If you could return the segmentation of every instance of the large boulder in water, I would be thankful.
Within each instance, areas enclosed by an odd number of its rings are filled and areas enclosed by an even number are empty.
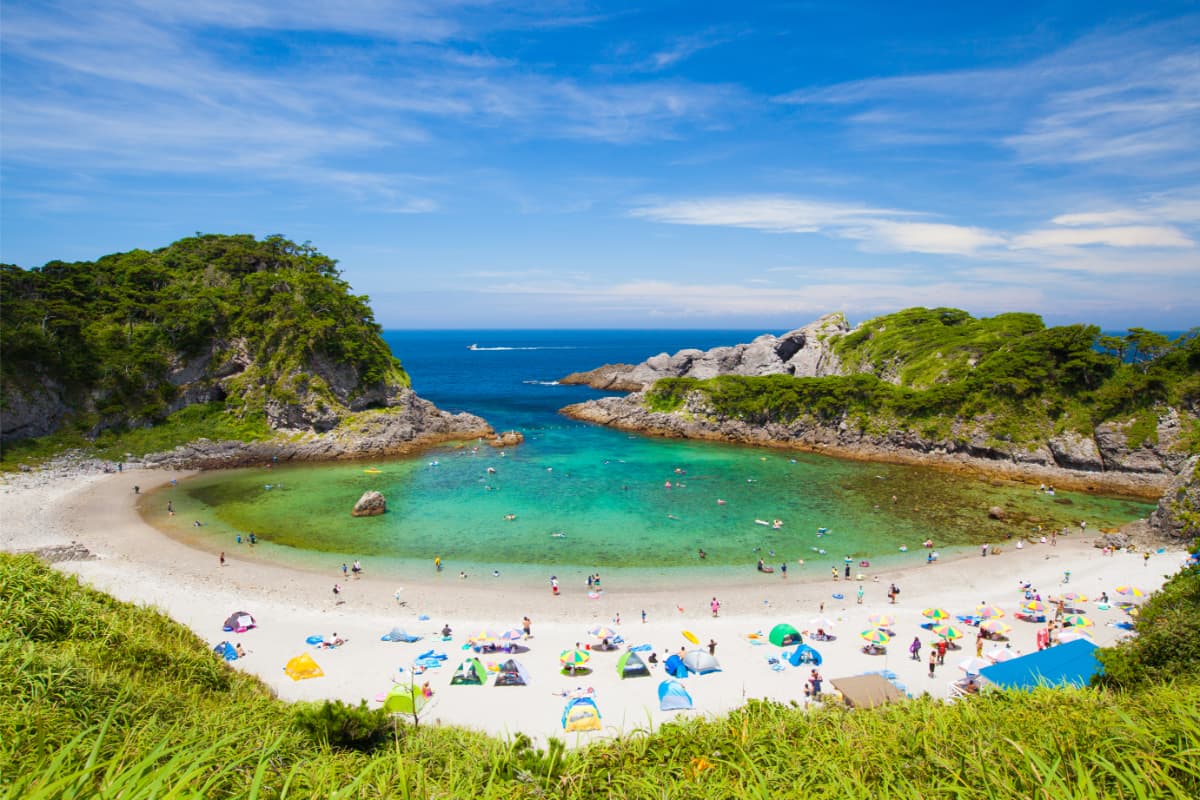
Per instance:
[[[367,491],[359,499],[351,512],[352,516],[356,517],[380,515],[386,513],[386,501],[383,495],[377,491]]]

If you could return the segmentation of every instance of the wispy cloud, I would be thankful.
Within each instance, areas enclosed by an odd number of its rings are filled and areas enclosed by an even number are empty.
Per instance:
[[[1017,249],[1041,249],[1074,246],[1100,245],[1122,248],[1192,248],[1196,244],[1176,228],[1161,226],[1114,226],[1110,227],[1075,227],[1052,229],[1040,229],[1015,237],[1011,246]]]

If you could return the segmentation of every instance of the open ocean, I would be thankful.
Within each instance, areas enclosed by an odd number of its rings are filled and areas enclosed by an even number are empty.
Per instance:
[[[143,509],[153,523],[209,549],[230,549],[237,534],[257,533],[259,557],[326,565],[360,557],[374,568],[427,569],[437,555],[451,571],[515,570],[540,575],[565,567],[687,573],[693,570],[753,569],[758,558],[797,577],[825,576],[844,559],[892,562],[925,558],[920,542],[932,537],[941,551],[1003,539],[1015,526],[1059,528],[1086,520],[1093,529],[1114,526],[1150,512],[1147,503],[1064,492],[1049,497],[1024,486],[974,480],[927,469],[855,462],[792,452],[641,437],[568,420],[557,413],[565,405],[598,396],[593,389],[556,383],[565,374],[614,362],[636,363],[661,352],[745,343],[763,331],[672,330],[602,331],[387,331],[384,337],[410,374],[415,391],[445,410],[478,413],[497,429],[523,431],[525,444],[502,452],[486,445],[436,448],[417,457],[396,460],[235,470],[204,474],[170,491],[178,515],[167,518],[164,497],[148,497]],[[348,513],[360,494],[374,488],[386,495],[390,512],[380,517],[353,519]],[[1007,525],[986,518],[987,508],[1002,505],[1014,521]],[[204,528],[191,528],[193,518],[205,521]]]

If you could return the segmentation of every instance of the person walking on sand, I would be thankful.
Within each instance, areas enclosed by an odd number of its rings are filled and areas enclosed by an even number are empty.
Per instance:
[[[864,591],[863,587],[860,583],[856,592],[857,600],[857,604],[863,604]]]
[[[932,678],[935,676],[935,670],[937,662],[936,657],[936,650],[931,649],[928,663],[929,677]]]
[[[226,565],[225,555],[224,550],[220,552],[219,560],[220,566],[223,567]]]
[[[976,657],[982,657],[982,652],[984,640],[982,631],[977,635],[976,642]]]
[[[916,661],[920,661],[920,655],[921,643],[919,637],[915,636],[909,648],[912,660]]]
[[[711,655],[715,656],[715,650],[717,646],[716,640],[711,638],[707,646],[708,650]]]
[[[720,604],[716,597],[713,597],[711,601],[710,606],[713,619],[714,618],[718,617],[719,614]]]
[[[531,622],[530,618],[526,615],[523,619],[522,624],[522,628],[525,640],[531,639]]]
[[[934,652],[930,654],[932,658],[936,654],[936,661],[938,665],[944,665],[945,655],[948,649],[948,642],[944,639],[939,639],[934,647]]]

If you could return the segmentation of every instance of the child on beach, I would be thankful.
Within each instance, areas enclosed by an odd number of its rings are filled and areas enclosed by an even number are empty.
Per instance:
[[[935,670],[937,662],[936,657],[936,649],[931,649],[928,663],[929,673],[929,677],[932,678],[935,676]]]

